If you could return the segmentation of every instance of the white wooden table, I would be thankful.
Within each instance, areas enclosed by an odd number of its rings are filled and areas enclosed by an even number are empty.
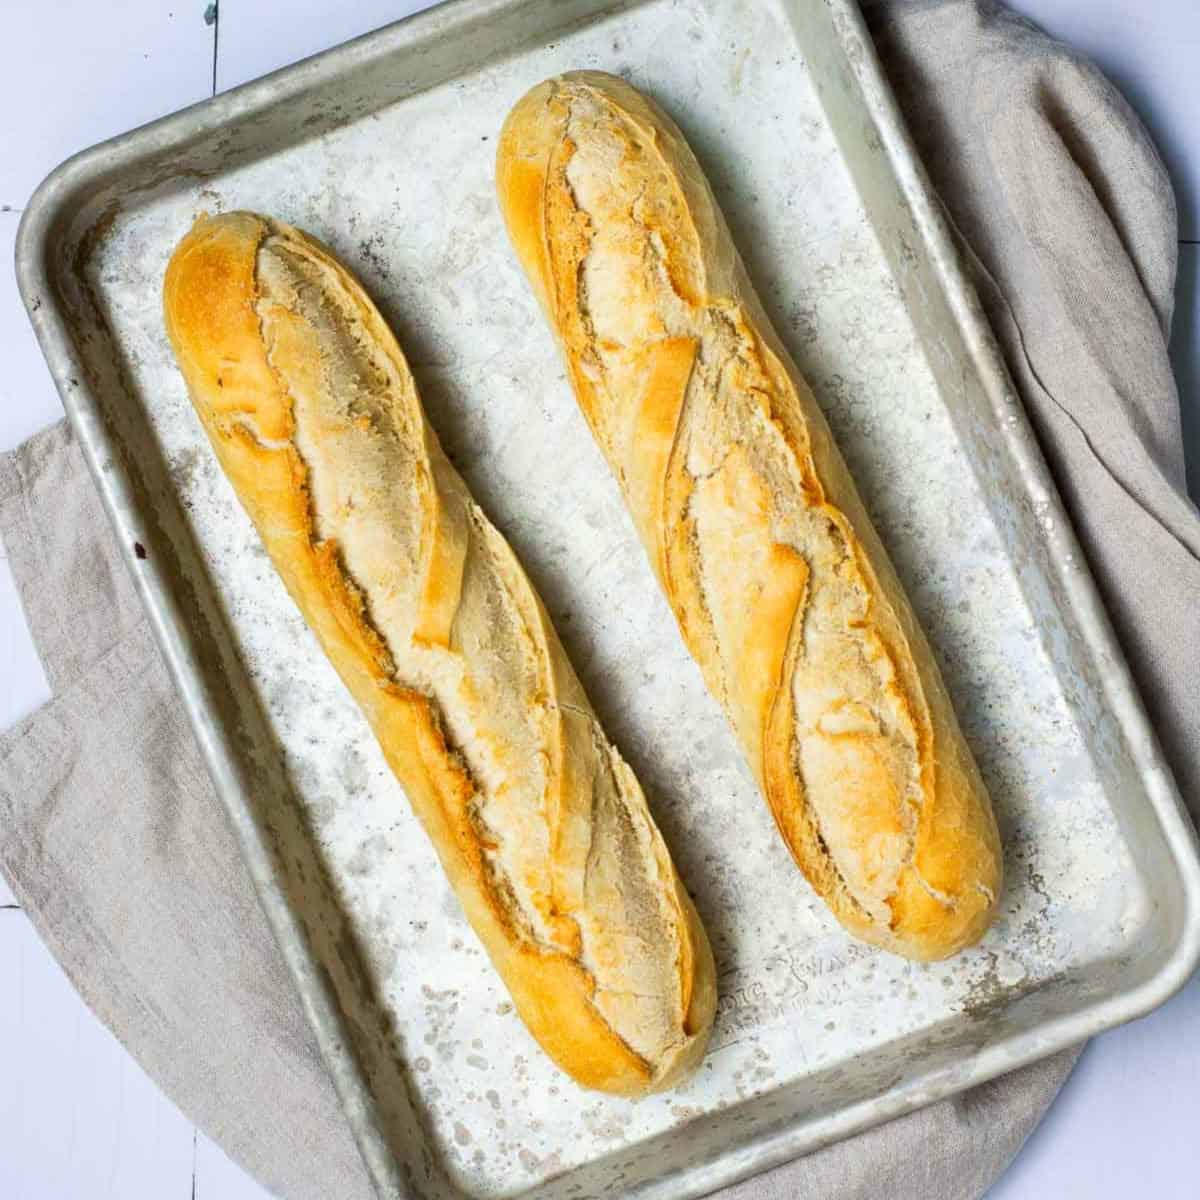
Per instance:
[[[219,14],[203,0],[128,0],[104,6],[81,0],[6,4],[0,107],[6,118],[0,160],[0,256],[9,264],[20,210],[36,183],[61,159],[78,149],[418,9],[420,0],[289,0],[221,0]],[[0,881],[0,1200],[260,1200],[267,1195],[179,1112],[81,1002]],[[1004,1178],[993,1188],[990,1200],[1120,1200],[1143,1195],[1179,1200],[1200,1195],[1196,1118],[1200,1103],[1200,984],[1200,977],[1150,1018],[1095,1039],[1052,1110]],[[1192,494],[1200,497],[1200,126],[1200,9],[1195,0],[1012,0],[1012,5],[1087,51],[1119,82],[1157,138],[1174,178],[1180,205],[1180,285],[1172,351],[1183,399]],[[0,449],[7,449],[62,414],[17,296],[10,266],[0,270]],[[4,561],[0,562],[0,729],[50,697]]]

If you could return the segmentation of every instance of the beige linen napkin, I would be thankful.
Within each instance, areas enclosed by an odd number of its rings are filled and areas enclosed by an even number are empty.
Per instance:
[[[0,739],[0,867],[37,928],[89,1004],[188,1116],[273,1191],[289,1200],[366,1200],[371,1191],[307,1027],[72,437],[59,425],[0,459],[0,531],[56,698]],[[1171,190],[1155,151],[1125,103],[1095,70],[991,4],[937,1],[870,5],[868,12],[891,76],[949,213],[969,243],[983,298],[1100,583],[1169,757],[1195,813],[1200,789],[1200,700],[1185,649],[1200,645],[1200,517],[1185,495],[1177,399],[1165,351],[1175,269],[1175,216]],[[1068,1052],[757,1177],[723,1193],[732,1200],[979,1197],[1002,1171],[1049,1104],[1075,1058]]]

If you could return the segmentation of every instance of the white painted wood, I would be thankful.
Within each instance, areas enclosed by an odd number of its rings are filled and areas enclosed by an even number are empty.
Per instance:
[[[267,1190],[227,1157],[222,1149],[200,1132],[197,1139],[195,1177],[196,1183],[195,1200],[269,1200],[270,1194]]]
[[[5,369],[0,377],[0,449],[10,448],[61,416],[61,407],[19,300],[11,266],[14,240],[21,209],[35,186],[55,166],[76,151],[211,94],[213,32],[204,24],[202,8],[192,0],[141,0],[106,6],[83,0],[56,0],[52,3],[10,4],[4,10],[3,69],[0,73],[0,110],[6,114],[0,160],[0,342]]]
[[[217,87],[222,91],[431,6],[431,0],[354,0],[332,5],[326,0],[290,0],[286,7],[259,0],[221,0],[218,30]]]
[[[88,1196],[96,1200],[187,1200],[191,1193],[193,1128],[82,1002],[21,911],[4,910],[0,912],[0,1118],[0,1195],[7,1200],[47,1200]]]
[[[0,204],[21,207],[39,181],[69,154],[210,95],[212,78],[212,32],[204,23],[202,0],[129,0],[108,4],[82,0],[34,0],[3,5],[3,69],[0,73],[0,109],[5,115],[0,172]]]
[[[1200,1152],[1197,1147],[1197,1112],[1200,1096],[1200,974],[1179,995],[1149,1017],[1103,1035],[1088,1046],[1052,1108],[1011,1167],[989,1193],[988,1200],[1130,1200],[1134,1197],[1154,1197],[1158,1200],[1193,1200],[1200,1192]]]

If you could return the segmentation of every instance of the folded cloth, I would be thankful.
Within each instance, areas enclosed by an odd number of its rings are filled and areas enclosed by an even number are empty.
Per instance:
[[[71,434],[61,424],[0,459],[0,532],[55,699],[0,738],[0,867],[33,922],[85,999],[185,1113],[272,1191],[291,1200],[368,1200],[371,1189],[310,1034]],[[1130,109],[1095,69],[994,5],[961,0],[867,5],[869,21],[935,184],[964,243],[980,292],[1098,579],[1177,777],[1194,805],[1200,795],[1200,705],[1186,648],[1200,645],[1200,519],[1184,491],[1178,404],[1165,350],[1175,271],[1175,216],[1171,188],[1154,149]],[[1075,1059],[1069,1051],[727,1189],[728,1200],[979,1197],[1009,1162],[1056,1093]]]

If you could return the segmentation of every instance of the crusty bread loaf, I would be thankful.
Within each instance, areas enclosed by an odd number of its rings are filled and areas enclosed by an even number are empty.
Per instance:
[[[174,253],[165,280],[165,322],[191,398],[222,466],[291,595],[363,712],[429,836],[467,914],[533,1035],[557,1064],[585,1086],[632,1096],[671,1085],[700,1060],[716,1008],[714,966],[705,933],[651,817],[638,781],[603,733],[536,594],[505,540],[476,506],[425,419],[410,370],[394,337],[358,283],[315,241],[287,225],[246,212],[199,220]]]
[[[636,90],[610,74],[577,71],[535,86],[509,114],[498,146],[498,193],[514,247],[561,345],[578,401],[621,486],[684,637],[736,729],[783,837],[804,873],[849,931],[913,959],[943,958],[981,937],[1001,887],[1001,853],[990,803],[933,658],[810,391],[782,348],[753,292],[707,182],[676,125]]]

